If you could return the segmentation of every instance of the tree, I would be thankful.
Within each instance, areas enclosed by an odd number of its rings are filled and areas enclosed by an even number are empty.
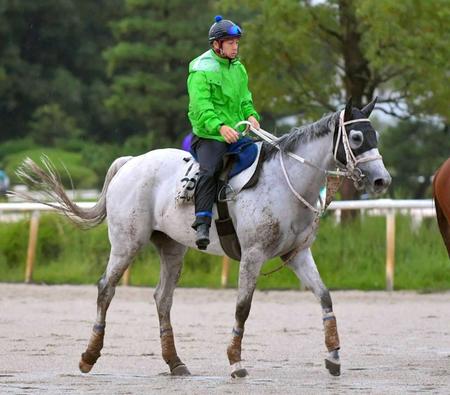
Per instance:
[[[294,0],[265,1],[245,0],[238,3],[230,0],[226,3],[233,9],[245,7],[250,18],[244,23],[245,37],[242,41],[242,51],[249,69],[255,101],[262,109],[280,115],[300,115],[303,123],[320,117],[324,111],[333,111],[342,107],[348,98],[352,96],[355,107],[361,107],[376,96],[380,96],[378,109],[399,117],[407,117],[411,115],[436,115],[447,121],[450,114],[448,103],[450,98],[448,64],[450,53],[449,39],[450,3],[446,0],[426,1],[416,0],[406,1],[384,0],[330,0],[326,1]],[[356,198],[357,194],[353,188],[345,188],[343,198]]]
[[[108,106],[122,123],[126,134],[145,133],[151,131],[174,140],[190,128],[186,117],[188,102],[186,84],[189,61],[208,48],[207,39],[208,28],[211,23],[211,16],[208,12],[208,2],[197,0],[188,2],[181,0],[162,1],[158,0],[125,0],[126,9],[124,18],[113,24],[113,32],[118,43],[104,52],[108,73],[112,78],[112,93],[106,102]]]
[[[330,0],[322,2],[283,0],[277,2],[245,0],[238,4],[254,12],[244,24],[245,36],[242,41],[243,53],[251,73],[256,99],[263,108],[279,114],[301,114],[308,119],[314,119],[326,110],[333,111],[342,106],[351,95],[355,106],[360,107],[379,95],[378,104],[386,103],[393,108],[379,107],[377,108],[400,116],[405,114],[405,110],[398,111],[396,106],[406,103],[411,114],[438,115],[447,119],[450,111],[447,104],[450,97],[448,67],[450,33],[446,27],[450,22],[450,3],[445,0],[428,1],[358,0]],[[228,1],[231,8],[238,7],[235,2]]]
[[[56,2],[51,0],[25,1],[12,0],[0,3],[0,141],[26,136],[32,116],[39,107],[54,103],[58,104],[65,113],[75,118],[80,128],[89,131],[91,135],[108,136],[106,131],[111,129],[108,118],[104,116],[104,109],[99,105],[107,95],[105,65],[100,53],[112,39],[107,22],[120,12],[122,0],[101,0],[94,2],[86,0],[63,0]]]
[[[30,131],[30,135],[36,144],[47,147],[64,146],[65,142],[79,138],[82,136],[82,131],[77,127],[75,119],[69,116],[62,110],[58,104],[49,104],[40,107],[35,111],[29,126]]]

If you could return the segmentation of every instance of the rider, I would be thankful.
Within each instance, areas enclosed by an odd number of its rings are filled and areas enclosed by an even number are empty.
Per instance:
[[[259,129],[259,116],[254,108],[251,94],[248,88],[248,76],[245,68],[238,58],[239,40],[242,34],[241,28],[230,20],[226,20],[219,16],[215,16],[215,22],[209,30],[209,37],[210,49],[190,62],[188,79],[189,107],[188,116],[193,127],[194,138],[191,147],[200,165],[199,176],[195,192],[195,211],[196,219],[192,226],[196,231],[196,243],[199,249],[206,249],[209,242],[209,230],[211,223],[213,206],[217,191],[217,180],[223,165],[223,156],[227,151],[229,144],[237,142],[241,135],[232,127],[241,120],[248,120],[254,128]]]

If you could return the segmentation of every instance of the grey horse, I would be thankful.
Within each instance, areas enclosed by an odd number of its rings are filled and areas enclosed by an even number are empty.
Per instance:
[[[371,193],[383,193],[392,181],[377,150],[377,135],[368,118],[374,107],[375,100],[361,110],[352,107],[350,100],[345,109],[325,116],[315,123],[292,130],[278,139],[275,146],[264,143],[265,157],[258,183],[254,187],[241,191],[228,206],[240,241],[242,253],[239,272],[239,282],[234,325],[227,351],[232,377],[245,377],[248,373],[241,361],[241,345],[258,275],[265,261],[280,256],[307,288],[312,290],[322,306],[325,341],[328,352],[325,359],[326,367],[332,375],[340,375],[339,339],[330,293],[322,281],[310,249],[315,238],[318,216],[314,209],[328,172],[339,167]],[[162,355],[173,375],[189,375],[189,370],[177,354],[170,317],[174,291],[182,269],[183,259],[188,247],[195,248],[195,233],[190,226],[194,219],[194,208],[190,205],[177,205],[175,199],[177,180],[181,179],[185,170],[185,152],[175,149],[160,149],[135,157],[121,157],[114,161],[107,173],[101,195],[94,207],[87,209],[79,207],[67,197],[57,175],[47,162],[47,172],[30,160],[26,160],[19,171],[23,178],[38,185],[58,203],[45,203],[55,206],[77,224],[89,228],[97,225],[107,218],[111,250],[106,270],[98,283],[97,316],[86,351],[82,355],[78,368],[84,373],[89,372],[99,357],[103,344],[107,311],[120,278],[140,249],[151,241],[160,255],[160,279],[154,294],[159,319]],[[214,226],[211,230],[211,243],[206,252],[215,255],[224,255]],[[303,163],[299,163],[287,153],[303,158]]]

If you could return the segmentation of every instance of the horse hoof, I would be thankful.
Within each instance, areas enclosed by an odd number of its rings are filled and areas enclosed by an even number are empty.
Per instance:
[[[337,363],[328,359],[325,359],[325,366],[327,370],[328,368],[329,373],[334,376],[340,376],[340,370],[341,366],[340,363]]]
[[[93,366],[93,365],[88,364],[81,359],[79,363],[79,368],[82,373],[89,373]]]
[[[176,376],[186,376],[191,375],[190,371],[187,369],[186,365],[183,364],[176,367],[171,371],[171,375]]]
[[[248,376],[248,371],[244,368],[242,366],[240,361],[231,365],[231,377],[234,378],[242,378]]]
[[[248,376],[248,371],[244,368],[240,369],[239,369],[232,372],[231,375],[232,378],[243,378],[247,376]]]

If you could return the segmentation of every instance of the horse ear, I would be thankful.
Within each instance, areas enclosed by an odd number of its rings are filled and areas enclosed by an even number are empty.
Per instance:
[[[347,102],[344,113],[344,121],[350,120],[351,119],[352,111],[352,97],[350,96]]]
[[[368,118],[373,110],[377,101],[377,97],[375,97],[371,102],[361,109],[361,112]]]

